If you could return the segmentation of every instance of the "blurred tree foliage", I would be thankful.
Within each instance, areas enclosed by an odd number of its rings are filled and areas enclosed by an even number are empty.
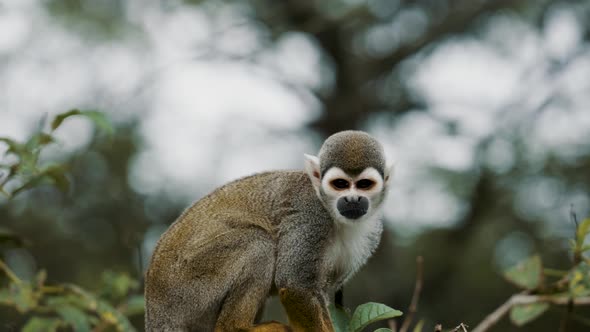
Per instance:
[[[435,168],[431,171],[448,184],[446,190],[458,192],[468,209],[455,227],[427,229],[410,240],[398,235],[395,229],[385,234],[377,254],[346,289],[346,302],[356,304],[371,300],[402,309],[408,305],[414,282],[414,261],[416,256],[424,256],[424,287],[418,313],[428,328],[439,322],[446,326],[454,326],[461,322],[474,326],[514,293],[493,263],[498,244],[510,238],[524,238],[543,259],[543,265],[569,271],[575,258],[568,252],[566,239],[522,212],[514,204],[520,184],[546,178],[558,180],[565,193],[590,192],[590,152],[585,145],[573,161],[552,154],[542,161],[531,161],[527,156],[529,147],[523,143],[529,133],[529,126],[548,104],[559,103],[559,96],[551,95],[524,118],[513,114],[523,96],[515,96],[514,105],[506,105],[499,118],[508,125],[476,142],[476,167],[464,173]],[[488,20],[498,14],[515,15],[541,30],[549,12],[558,7],[569,8],[583,16],[583,50],[590,36],[590,5],[587,1],[429,0],[405,1],[375,0],[366,1],[266,0],[233,1],[187,0],[189,4],[212,10],[225,5],[239,5],[253,23],[266,32],[269,48],[286,33],[299,32],[311,38],[321,52],[331,82],[313,92],[323,105],[322,115],[309,126],[323,137],[341,129],[366,128],[375,118],[389,120],[392,124],[410,112],[429,113],[426,101],[413,94],[407,83],[405,73],[439,45],[452,38],[477,35]],[[129,187],[128,165],[142,143],[134,123],[120,126],[108,144],[97,135],[86,149],[67,157],[60,165],[68,165],[68,175],[57,165],[38,170],[41,182],[53,182],[69,193],[61,196],[56,188],[43,186],[28,190],[10,187],[8,193],[17,195],[9,202],[0,205],[2,253],[19,278],[27,281],[27,291],[40,291],[38,280],[44,280],[44,276],[34,274],[41,268],[47,270],[47,284],[75,283],[106,300],[113,301],[100,285],[102,272],[109,269],[140,280],[142,242],[149,225],[171,223],[183,206],[165,197],[144,197]],[[45,2],[51,11],[74,29],[100,31],[103,38],[117,38],[121,31],[133,30],[122,13],[124,0],[95,1],[89,0],[53,0]],[[415,32],[387,46],[371,47],[359,42],[381,25],[392,22],[408,13],[419,13],[420,22],[410,22],[408,30]],[[499,173],[486,162],[486,157],[499,139],[510,146],[515,159],[509,169]],[[556,331],[567,308],[558,307],[526,325],[525,330]],[[556,62],[548,58],[534,67],[545,68],[548,78],[570,67],[571,61]],[[0,322],[9,322],[7,328],[22,326],[25,320],[13,320],[14,311],[2,311]],[[465,135],[453,120],[436,119],[445,124],[450,135]],[[494,329],[498,331],[522,331],[504,320]],[[574,225],[564,216],[562,233],[574,234]],[[51,143],[46,136],[33,137],[34,147]],[[583,331],[588,327],[579,322],[572,322],[569,331]],[[590,315],[589,309],[575,307],[576,316]],[[132,316],[130,321],[139,329],[142,324],[142,317]],[[39,156],[31,149],[30,162]],[[252,61],[250,55],[236,61]],[[31,182],[30,187],[39,183],[28,177]]]
[[[18,276],[4,261],[0,260],[1,279],[7,279],[7,284],[0,284],[0,305],[10,308],[8,312],[3,313],[8,323],[1,328],[15,328],[22,324],[22,331],[56,331],[65,327],[77,331],[105,330],[112,327],[119,331],[131,331],[135,330],[126,316],[142,315],[144,310],[143,295],[137,293],[141,285],[126,272],[118,273],[107,270],[100,272],[101,280],[94,294],[72,283],[47,283],[47,272],[43,269],[36,271],[30,267],[29,274],[33,272],[34,276],[24,279]],[[7,137],[1,137],[0,141],[8,146],[6,155],[15,159],[11,162],[0,164],[0,169],[7,169],[0,182],[0,192],[10,200],[19,195],[25,196],[30,191],[50,185],[64,193],[70,192],[70,180],[67,174],[68,163],[44,163],[40,161],[41,152],[48,145],[56,142],[53,134],[68,117],[83,116],[92,120],[102,130],[113,136],[113,128],[103,114],[95,111],[72,110],[56,116],[51,122],[49,132],[44,130],[44,120],[36,132],[25,142],[19,142]],[[0,244],[2,251],[25,247],[27,242],[18,234],[1,230]],[[62,258],[59,249],[52,252],[56,259]],[[35,198],[29,197],[34,205]],[[20,314],[15,316],[14,310]]]

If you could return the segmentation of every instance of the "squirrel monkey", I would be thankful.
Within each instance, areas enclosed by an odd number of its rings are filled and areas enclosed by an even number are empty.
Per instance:
[[[387,191],[390,169],[386,164],[382,146],[372,136],[360,131],[343,131],[330,136],[322,146],[318,156],[305,155],[305,171],[277,171],[262,173],[236,180],[217,189],[188,208],[162,236],[155,250],[146,275],[146,331],[334,331],[327,308],[329,292],[337,290],[363,265],[378,245],[382,229],[379,211]],[[289,326],[274,322],[256,325],[267,297],[278,293],[289,320]]]

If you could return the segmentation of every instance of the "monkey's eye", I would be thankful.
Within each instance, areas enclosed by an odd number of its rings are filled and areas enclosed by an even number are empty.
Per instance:
[[[331,184],[334,188],[339,189],[345,189],[349,188],[350,185],[348,181],[343,179],[336,179],[332,181],[331,180]]]
[[[375,183],[374,181],[367,179],[361,179],[363,180],[359,180],[356,184],[356,187],[359,189],[368,189],[372,187]]]

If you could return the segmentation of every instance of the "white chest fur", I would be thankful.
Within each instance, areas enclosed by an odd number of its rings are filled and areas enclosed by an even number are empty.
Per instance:
[[[360,269],[371,255],[379,243],[382,230],[382,224],[379,216],[374,215],[368,218],[351,223],[344,224],[337,221],[337,227],[331,242],[327,250],[327,261],[335,278],[334,282],[339,284],[345,282]]]

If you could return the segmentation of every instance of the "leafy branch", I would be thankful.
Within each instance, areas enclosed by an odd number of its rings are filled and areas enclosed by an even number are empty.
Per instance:
[[[0,286],[0,306],[13,307],[19,314],[30,317],[21,330],[25,332],[42,331],[57,331],[65,328],[83,332],[110,330],[114,327],[118,331],[131,332],[135,330],[127,317],[144,313],[144,300],[142,295],[137,293],[140,287],[139,282],[126,275],[107,271],[102,274],[102,283],[99,293],[95,294],[73,284],[46,285],[47,274],[44,270],[40,270],[33,281],[22,280],[4,261],[0,259],[0,275],[5,275],[8,283]],[[0,141],[8,146],[6,155],[13,155],[17,161],[9,164],[0,162],[0,169],[5,170],[6,174],[0,174],[0,193],[10,199],[22,192],[46,184],[51,184],[65,192],[69,191],[70,183],[66,174],[67,165],[51,164],[40,165],[39,158],[41,151],[48,145],[56,141],[53,135],[65,120],[73,116],[83,116],[89,118],[102,130],[112,136],[113,128],[102,112],[72,110],[56,116],[52,121],[48,132],[43,131],[43,125],[25,143],[1,136]],[[12,246],[22,246],[25,242],[13,233],[2,232],[0,236],[0,243]],[[12,191],[5,188],[8,182],[19,183]]]
[[[572,212],[572,220],[576,227],[574,238],[570,242],[573,259],[572,265],[569,270],[550,269],[543,266],[542,258],[537,255],[532,256],[505,271],[504,276],[509,282],[522,290],[518,293],[512,296],[477,325],[471,332],[487,332],[500,321],[504,316],[508,315],[515,326],[522,326],[540,317],[552,306],[566,306],[565,314],[560,327],[560,332],[566,332],[569,320],[572,319],[590,327],[590,320],[573,314],[573,307],[590,305],[590,260],[585,255],[590,249],[590,245],[586,239],[590,233],[590,218],[580,223]],[[408,331],[418,307],[418,303],[422,287],[423,269],[423,257],[417,257],[417,273],[415,287],[408,313],[399,331],[404,332]],[[343,313],[332,312],[332,316],[338,331],[356,331],[338,322]],[[394,332],[398,331],[396,323],[393,319],[388,319],[389,329],[383,328],[376,330],[380,332]],[[452,332],[468,332],[468,326],[462,322],[459,326],[445,331]],[[414,332],[422,332],[424,324],[423,319],[414,326]],[[442,332],[443,328],[441,324],[436,324],[434,332]],[[559,278],[549,283],[548,278]]]
[[[67,119],[74,116],[80,116],[88,118],[99,128],[109,135],[112,135],[114,131],[113,127],[104,114],[96,111],[71,110],[58,115],[50,122],[50,128],[47,132],[43,130],[43,125],[24,142],[20,142],[7,137],[0,137],[0,142],[5,144],[8,148],[5,153],[5,156],[14,156],[16,161],[12,163],[0,163],[0,170],[4,170],[0,175],[0,193],[8,199],[10,199],[22,192],[38,186],[47,184],[54,185],[63,192],[67,192],[70,187],[70,181],[66,175],[67,171],[66,165],[55,164],[51,164],[40,165],[39,158],[42,151],[49,145],[56,142],[56,140],[53,134],[62,124]],[[7,186],[8,182],[18,183],[14,189],[8,191]]]
[[[504,275],[507,280],[523,290],[519,293],[512,296],[503,304],[485,318],[472,332],[486,332],[508,313],[514,325],[522,326],[536,319],[546,312],[552,305],[567,306],[565,314],[560,327],[560,331],[566,331],[570,319],[574,319],[582,324],[590,326],[588,320],[572,315],[574,306],[590,305],[590,260],[583,255],[590,250],[590,245],[586,243],[586,238],[590,232],[590,218],[578,223],[574,213],[572,219],[576,227],[575,238],[570,241],[573,258],[573,263],[570,270],[564,271],[544,268],[540,257],[536,255],[529,258],[506,271]],[[551,283],[547,283],[545,277],[557,276],[561,278]]]
[[[47,275],[44,270],[39,271],[34,281],[30,282],[21,279],[0,259],[0,269],[8,278],[10,282],[7,288],[0,288],[0,305],[12,307],[22,314],[32,314],[32,316],[24,326],[22,331],[56,331],[60,328],[69,327],[77,331],[100,331],[110,326],[114,327],[117,331],[131,332],[135,330],[126,317],[143,313],[144,304],[143,296],[131,294],[139,288],[139,283],[124,274],[116,274],[109,272],[103,273],[103,284],[101,289],[118,289],[115,293],[104,292],[99,296],[87,291],[76,285],[70,284],[45,285]],[[108,300],[120,303],[117,307],[110,304]]]

